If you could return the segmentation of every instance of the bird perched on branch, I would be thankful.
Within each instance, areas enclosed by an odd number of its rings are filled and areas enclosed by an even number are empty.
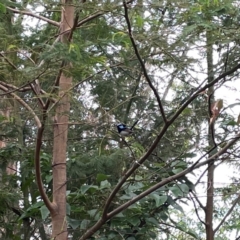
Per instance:
[[[117,125],[118,133],[123,136],[125,137],[130,135],[134,132],[132,130],[139,120],[136,120],[134,124],[130,127],[127,127],[125,124],[121,123]]]

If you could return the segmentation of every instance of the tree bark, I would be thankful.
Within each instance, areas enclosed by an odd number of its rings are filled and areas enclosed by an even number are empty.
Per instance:
[[[213,223],[213,211],[214,207],[213,203],[214,199],[214,174],[215,166],[214,161],[208,164],[207,179],[207,193],[206,208],[205,216],[206,240],[213,240],[214,238]],[[206,34],[207,50],[207,63],[208,79],[208,83],[209,83],[214,80],[213,65],[213,48],[211,38],[211,34],[207,30]],[[208,142],[209,148],[213,147],[214,145],[214,125],[209,119],[208,138]],[[209,105],[209,109],[210,119],[211,117],[211,108],[212,104],[214,101],[214,89],[215,88],[211,87],[208,90]],[[208,157],[210,157],[216,153],[217,149],[216,150],[211,152]]]
[[[52,222],[52,238],[55,240],[66,240],[67,238],[66,206],[66,166],[67,144],[68,125],[70,108],[70,102],[69,91],[71,87],[72,81],[72,77],[67,77],[62,71],[59,81],[59,101],[56,108],[56,113],[54,119],[54,130],[53,153],[53,202],[57,207],[57,211],[51,212]],[[61,28],[60,32],[61,36],[61,42],[64,43],[68,42],[69,31],[65,31],[73,28],[74,11],[74,7],[70,5],[71,1],[67,0],[63,0],[62,3],[63,4],[62,11]],[[71,65],[65,63],[64,66],[66,68]]]

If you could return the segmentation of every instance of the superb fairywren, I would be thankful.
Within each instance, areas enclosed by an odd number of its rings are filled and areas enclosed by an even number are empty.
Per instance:
[[[128,136],[132,134],[133,132],[132,130],[137,123],[139,121],[137,120],[130,128],[125,125],[126,124],[121,123],[117,125],[118,133],[123,136],[126,137],[124,136]]]

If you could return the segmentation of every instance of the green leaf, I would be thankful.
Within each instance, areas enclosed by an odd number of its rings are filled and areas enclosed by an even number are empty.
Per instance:
[[[167,221],[168,217],[168,215],[164,212],[162,212],[158,215],[160,215],[160,217],[163,221]]]
[[[157,239],[157,237],[156,233],[152,231],[148,231],[149,236],[153,239]]]
[[[127,240],[136,240],[136,238],[132,237],[128,237]]]
[[[157,194],[152,194],[151,197],[155,200],[156,206],[157,207],[161,206],[163,204],[167,201],[168,197],[166,196],[160,196]]]
[[[178,185],[184,193],[189,193],[189,186],[186,184],[180,184]]]
[[[159,223],[155,218],[151,217],[150,218],[146,218],[146,222],[148,222],[153,224],[158,227],[159,227]]]
[[[143,27],[144,21],[144,19],[140,16],[138,14],[135,18],[136,22],[136,25],[141,28]]]
[[[183,169],[181,168],[176,168],[171,171],[175,174],[176,174],[183,171]]]
[[[180,187],[176,186],[171,187],[169,188],[172,193],[177,197],[185,195],[183,193],[183,192]]]
[[[175,203],[176,204],[172,204],[173,207],[178,210],[182,212],[183,213],[184,213],[183,209],[179,204]]]
[[[134,226],[138,226],[140,224],[140,220],[139,217],[133,217],[129,218],[126,220]]]
[[[90,223],[90,220],[85,219],[81,222],[80,227],[81,230],[87,229]]]
[[[119,213],[114,217],[119,217],[120,218],[125,217],[125,215],[121,212]]]
[[[28,211],[33,209],[37,209],[35,208],[39,209],[38,208],[43,206],[44,204],[44,202],[42,201],[38,201],[40,202],[37,202],[29,207],[27,210]]]
[[[138,196],[134,193],[130,192],[129,194],[125,194],[120,197],[119,199],[122,200],[128,200],[134,198],[136,196]]]
[[[69,215],[70,215],[71,210],[71,206],[67,203],[66,204],[66,214]]]
[[[122,32],[118,32],[114,34],[113,33],[112,40],[114,43],[115,38],[119,36],[122,38],[123,35],[124,37],[127,36],[126,33]]]
[[[100,185],[100,189],[109,188],[111,187],[111,185],[109,181],[107,180],[103,180],[105,181],[101,181]]]
[[[97,175],[96,179],[99,184],[101,182],[108,179],[109,177],[109,175],[101,174],[97,174]]]
[[[189,231],[185,232],[192,236],[196,238],[196,239],[200,239],[199,238],[198,234],[191,230],[187,230]]]
[[[99,214],[98,209],[94,209],[87,211],[91,218],[96,219],[94,220],[98,220],[100,216],[100,212]]]
[[[52,175],[48,175],[45,177],[46,183],[50,183],[52,180],[53,176]]]
[[[78,227],[80,226],[81,222],[81,221],[76,219],[68,218],[68,221],[67,219],[69,226],[72,226],[70,227],[74,230]]]
[[[115,239],[117,235],[115,234],[117,233],[111,232],[112,233],[108,234],[108,240]]]
[[[92,189],[96,190],[94,189],[98,189],[98,186],[92,185],[82,185],[80,189],[82,194],[85,194],[88,190]]]
[[[5,13],[6,13],[6,7],[2,4],[0,2],[0,12]]]
[[[44,220],[48,217],[50,212],[49,212],[48,208],[44,205],[40,208],[42,219]]]

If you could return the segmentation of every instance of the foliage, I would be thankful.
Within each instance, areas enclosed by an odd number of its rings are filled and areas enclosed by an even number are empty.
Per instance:
[[[221,150],[234,137],[238,127],[237,115],[227,110],[237,108],[239,101],[221,95],[212,107],[207,94],[206,43],[206,33],[210,31],[216,59],[214,66],[214,75],[218,76],[236,66],[239,61],[239,10],[236,6],[236,2],[228,0],[216,1],[153,1],[130,1],[127,7],[128,13],[120,1],[74,1],[76,26],[72,33],[72,41],[66,44],[59,42],[58,27],[42,17],[61,22],[61,4],[55,1],[32,1],[16,3],[5,1],[0,4],[1,57],[0,76],[1,95],[0,110],[1,141],[6,142],[6,147],[0,149],[1,184],[0,201],[1,222],[5,222],[1,230],[1,235],[5,239],[17,239],[22,234],[27,240],[32,236],[48,240],[50,236],[51,222],[49,212],[40,196],[35,177],[34,158],[37,127],[32,113],[16,99],[18,97],[34,110],[37,117],[43,121],[44,116],[39,99],[45,102],[49,101],[51,106],[47,109],[40,155],[43,186],[48,196],[52,198],[52,168],[53,130],[55,109],[59,101],[57,79],[61,72],[74,78],[72,87],[66,94],[70,95],[71,109],[69,115],[69,125],[67,157],[67,219],[70,239],[79,239],[91,227],[101,219],[106,203],[118,183],[125,177],[129,170],[137,166],[135,171],[128,177],[108,206],[107,214],[111,214],[122,205],[130,203],[117,214],[113,214],[91,237],[91,239],[204,239],[204,225],[198,221],[198,212],[204,212],[190,196],[193,192],[197,196],[201,179],[205,172],[206,166],[194,171],[197,164],[206,160],[209,149],[207,120],[211,119],[216,129],[215,138],[217,150]],[[139,121],[131,137],[123,139],[119,136],[114,125],[118,122],[123,122],[129,125],[133,124],[137,118]],[[216,239],[222,239],[233,231],[239,228],[235,210],[231,216],[228,225],[224,224],[220,231],[216,233]],[[226,85],[233,89],[238,75],[237,70],[215,82],[216,93]],[[238,144],[230,146],[216,161],[227,159],[238,159]],[[221,221],[227,213],[221,204],[216,206],[217,217],[215,221]],[[130,201],[167,179],[171,180],[134,202]],[[16,174],[10,175],[5,173],[11,163],[16,163]],[[222,200],[230,208],[233,199],[227,193]],[[33,17],[26,14],[14,14],[15,9],[23,12],[25,8],[33,12]],[[154,87],[164,109],[164,113],[161,108],[151,83]],[[189,205],[197,212],[186,215]],[[41,91],[36,90],[36,79],[40,82]],[[185,174],[175,179],[176,175],[189,170],[190,174]],[[10,110],[10,118],[3,115],[6,109]],[[230,191],[237,192],[238,188],[229,185]],[[129,19],[133,40],[126,20]],[[37,19],[41,19],[29,25],[29,20]],[[147,154],[146,161],[138,163]],[[71,67],[65,67],[64,63],[71,63]],[[204,204],[199,200],[198,205]]]

